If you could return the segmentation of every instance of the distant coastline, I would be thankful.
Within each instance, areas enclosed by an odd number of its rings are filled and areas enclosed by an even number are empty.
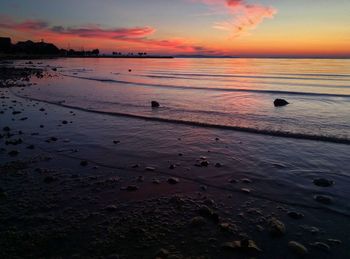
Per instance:
[[[173,56],[165,55],[166,56],[158,55],[149,55],[145,52],[140,52],[136,53],[132,52],[125,54],[121,52],[114,52],[110,55],[104,54],[100,54],[100,49],[87,50],[89,51],[84,50],[64,49],[60,49],[52,43],[47,43],[43,41],[39,42],[34,42],[29,40],[25,41],[20,41],[13,45],[11,38],[5,37],[0,37],[0,59],[40,59],[63,58],[127,58],[140,59],[148,58],[146,59],[163,58],[174,58]]]

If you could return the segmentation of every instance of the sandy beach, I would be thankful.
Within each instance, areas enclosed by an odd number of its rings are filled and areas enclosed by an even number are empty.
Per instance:
[[[346,258],[350,256],[347,245],[350,241],[349,209],[345,192],[348,177],[335,172],[330,160],[346,161],[350,153],[348,145],[261,135],[235,131],[159,122],[143,119],[114,116],[65,107],[57,103],[32,100],[29,94],[40,86],[41,79],[60,80],[59,74],[51,68],[46,69],[8,68],[1,76],[0,101],[1,140],[0,153],[0,258],[299,258]],[[326,161],[321,167],[325,172],[306,170],[305,165],[319,162]],[[312,161],[310,153],[317,148],[319,161]],[[288,160],[289,155],[295,155],[297,150],[299,158],[292,161]],[[339,153],[336,158],[327,156],[335,152]]]

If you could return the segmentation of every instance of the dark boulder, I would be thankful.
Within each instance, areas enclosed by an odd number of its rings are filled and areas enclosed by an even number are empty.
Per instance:
[[[280,107],[285,106],[289,104],[290,103],[283,99],[276,99],[274,102],[274,106],[276,107]]]
[[[160,106],[159,102],[155,101],[152,101],[151,104],[152,108],[156,108],[160,107]]]
[[[316,186],[325,187],[329,187],[333,185],[334,183],[334,181],[323,178],[317,178],[319,179],[314,179],[313,182]]]

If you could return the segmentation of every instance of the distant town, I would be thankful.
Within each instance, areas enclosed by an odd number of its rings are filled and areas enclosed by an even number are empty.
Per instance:
[[[32,58],[39,57],[37,58],[48,57],[99,57],[122,58],[173,58],[170,56],[161,56],[149,55],[145,52],[140,52],[136,53],[130,52],[126,53],[118,52],[113,52],[111,55],[101,54],[99,49],[87,50],[88,51],[82,50],[77,51],[73,49],[60,49],[52,43],[47,43],[42,40],[41,42],[34,42],[30,40],[24,41],[19,41],[13,45],[11,38],[7,37],[0,37],[0,58],[21,58],[28,57]]]

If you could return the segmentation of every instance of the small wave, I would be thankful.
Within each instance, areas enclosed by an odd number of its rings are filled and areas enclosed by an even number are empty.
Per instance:
[[[20,95],[11,91],[14,95],[20,98],[36,101],[42,102],[62,107],[93,113],[106,115],[132,118],[158,122],[163,122],[182,125],[207,128],[211,128],[225,130],[237,131],[256,134],[262,135],[266,135],[276,137],[283,137],[288,138],[309,140],[327,142],[333,143],[350,145],[350,139],[340,137],[332,136],[314,135],[308,134],[279,131],[259,129],[253,128],[234,126],[216,124],[204,123],[205,122],[188,121],[176,119],[153,117],[143,115],[123,113],[117,112],[111,112],[98,110],[94,110],[86,108],[65,104],[61,102],[56,102],[44,100],[39,99]]]
[[[64,76],[80,79],[95,81],[111,83],[115,83],[129,85],[133,85],[149,87],[153,87],[173,89],[190,90],[202,90],[213,91],[236,92],[244,92],[264,94],[293,95],[309,96],[332,97],[337,97],[350,98],[350,95],[344,94],[335,94],[323,93],[301,92],[291,91],[269,90],[246,89],[242,88],[225,88],[203,87],[184,86],[172,85],[156,84],[146,83],[134,82],[119,80],[102,78],[86,77],[67,75],[64,74]]]
[[[248,82],[251,84],[251,83],[255,84],[274,85],[283,85],[297,87],[309,87],[322,88],[326,88],[331,89],[329,88],[340,89],[346,89],[350,88],[350,84],[349,86],[345,85],[325,85],[317,84],[303,83],[299,83],[296,85],[289,82],[263,81],[256,81],[252,82]],[[192,80],[203,81],[203,78],[198,78],[181,76],[177,76],[159,75],[154,75],[152,74],[150,75],[139,74],[135,76],[150,78],[165,79],[179,79]],[[215,79],[216,81],[227,82],[236,82],[245,84],[247,82],[243,82],[240,80],[228,79]]]
[[[279,73],[279,75],[294,76],[303,76],[320,77],[332,77],[339,78],[343,77],[346,78],[350,78],[350,75],[346,74],[326,74],[310,73],[297,73],[293,74],[289,73]],[[345,80],[347,81],[350,79]]]
[[[300,75],[296,74],[280,74],[285,76],[275,76],[253,75],[246,75],[240,74],[242,75],[230,74],[211,74],[189,73],[167,73],[161,72],[160,74],[176,76],[181,76],[202,77],[213,77],[234,78],[242,78],[263,79],[272,79],[293,80],[309,80],[334,81],[335,79],[328,78],[325,76],[322,78],[317,78],[316,75],[308,74],[310,75],[304,74],[305,75],[301,74]],[[340,79],[338,78],[335,80],[340,81],[349,81],[349,79]],[[313,76],[311,77],[305,77],[307,76]],[[299,76],[304,76],[302,77]]]

